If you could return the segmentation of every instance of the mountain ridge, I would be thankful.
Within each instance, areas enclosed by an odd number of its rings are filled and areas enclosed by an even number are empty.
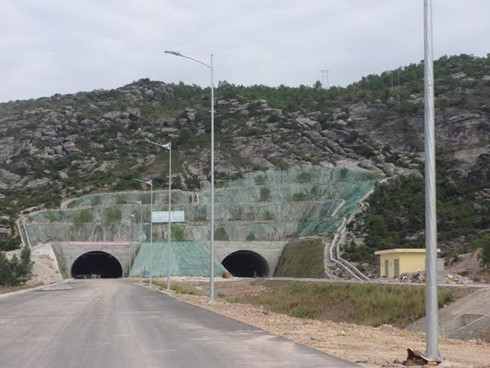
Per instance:
[[[34,206],[57,207],[61,200],[83,194],[141,188],[136,178],[153,178],[157,189],[166,187],[168,169],[167,154],[143,143],[146,139],[172,142],[173,187],[193,190],[209,179],[210,133],[210,103],[209,88],[159,82],[142,79],[114,90],[101,90],[0,104],[0,218],[1,249],[9,249],[17,245],[13,223],[21,211]],[[221,180],[237,179],[247,172],[290,169],[295,167],[337,165],[342,162],[383,172],[394,187],[412,176],[422,178],[424,165],[423,140],[423,64],[413,64],[390,72],[368,76],[345,88],[334,87],[324,90],[318,85],[297,87],[237,86],[221,81],[216,89],[215,152],[217,186]],[[442,58],[435,62],[436,136],[438,161],[446,188],[472,187],[470,192],[446,194],[453,199],[459,195],[477,207],[471,215],[483,219],[478,227],[461,235],[474,239],[488,222],[488,163],[490,120],[490,59],[462,55]],[[358,245],[369,232],[369,214],[360,219],[358,234],[351,239]]]

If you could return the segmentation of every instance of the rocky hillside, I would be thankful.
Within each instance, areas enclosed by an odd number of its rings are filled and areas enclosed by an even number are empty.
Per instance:
[[[169,84],[142,79],[115,90],[103,90],[0,104],[0,242],[3,250],[16,247],[18,243],[13,225],[20,212],[34,208],[59,206],[60,200],[88,193],[142,188],[136,178],[154,178],[155,188],[166,188],[169,153],[143,142],[147,138],[164,143],[172,140],[172,167],[174,188],[198,189],[201,181],[209,179],[210,135],[210,90],[182,84]],[[312,87],[302,86],[298,88],[257,86],[245,87],[220,82],[216,90],[215,138],[216,142],[216,176],[218,180],[239,179],[243,173],[269,169],[282,170],[310,165],[328,165],[346,161],[368,169],[375,168],[389,177],[392,186],[400,185],[410,176],[421,178],[423,173],[423,66],[414,64],[393,71],[369,76],[345,88],[322,89],[318,82]],[[438,159],[442,164],[439,175],[452,191],[443,195],[458,206],[458,198],[471,207],[479,222],[464,234],[455,234],[448,242],[462,236],[476,236],[487,225],[490,192],[488,185],[490,118],[490,57],[482,58],[463,55],[442,58],[435,63],[436,103],[436,132]],[[373,225],[368,213],[356,229],[355,244],[363,244]],[[409,223],[407,232],[417,230]],[[463,195],[454,188],[465,188]]]

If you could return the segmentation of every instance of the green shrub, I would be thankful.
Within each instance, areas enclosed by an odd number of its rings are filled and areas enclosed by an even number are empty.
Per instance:
[[[265,175],[259,175],[254,177],[254,183],[259,186],[260,185],[265,185],[266,180],[267,176]]]
[[[476,243],[480,249],[480,251],[478,255],[478,258],[482,267],[490,267],[490,234],[485,234],[485,235],[478,239]]]
[[[113,225],[121,221],[122,215],[121,209],[120,209],[116,207],[109,207],[104,210],[104,224],[107,225]]]
[[[194,221],[206,221],[207,215],[206,207],[198,207],[195,212]]]
[[[226,231],[223,227],[220,227],[216,229],[215,230],[214,236],[215,240],[226,241],[230,240],[229,239],[229,237]]]
[[[270,200],[270,190],[266,187],[261,187],[260,190],[260,202],[266,202]]]
[[[93,222],[94,218],[93,211],[92,211],[88,209],[84,209],[76,213],[73,217],[73,225],[77,228],[79,228],[82,224],[86,223],[90,223]]]
[[[22,249],[20,259],[15,254],[9,261],[3,252],[0,252],[0,285],[7,286],[13,286],[21,284],[27,282],[31,276],[33,263],[31,260],[31,252],[30,247],[27,246]]]
[[[309,199],[309,198],[308,194],[301,192],[299,193],[297,193],[293,194],[292,199],[292,201],[305,201]]]
[[[185,229],[186,228],[178,226],[180,227],[172,227],[171,232],[173,242],[174,241],[184,241],[185,239]]]
[[[296,179],[298,183],[310,183],[312,180],[311,175],[312,174],[303,172],[298,175]]]
[[[264,213],[263,218],[263,220],[268,221],[270,221],[275,219],[275,214],[268,210]]]
[[[253,233],[249,233],[246,238],[247,241],[255,241],[256,239],[255,235]]]

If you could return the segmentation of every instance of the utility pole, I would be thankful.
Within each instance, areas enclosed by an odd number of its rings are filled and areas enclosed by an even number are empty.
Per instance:
[[[328,74],[330,70],[326,69],[324,70],[320,70],[320,71],[322,74],[322,84],[325,89],[328,89],[329,87],[329,79]],[[326,73],[327,84],[325,88],[325,85],[325,75]]]

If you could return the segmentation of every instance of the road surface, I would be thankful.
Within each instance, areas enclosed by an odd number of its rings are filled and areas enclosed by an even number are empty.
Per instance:
[[[201,367],[272,368],[356,367],[356,365],[267,333],[261,330],[179,301],[165,295],[132,284],[121,279],[100,279],[96,280],[74,280],[61,284],[18,294],[0,297],[0,367],[19,368],[147,368],[197,368]]]

